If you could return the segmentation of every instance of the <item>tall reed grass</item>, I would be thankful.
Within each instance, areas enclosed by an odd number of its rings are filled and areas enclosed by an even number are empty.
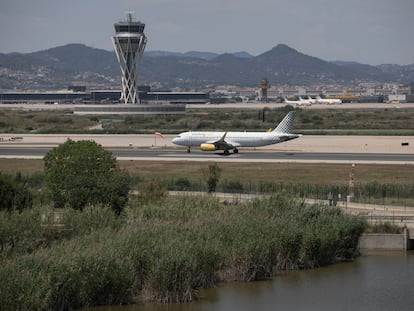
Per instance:
[[[1,259],[0,276],[0,299],[3,310],[64,310],[95,305],[132,303],[137,301],[188,302],[196,298],[196,290],[231,280],[252,281],[273,277],[279,269],[294,269],[315,267],[356,256],[358,239],[365,226],[362,221],[352,216],[345,215],[337,209],[318,206],[307,206],[285,192],[268,198],[237,205],[221,205],[215,198],[208,195],[194,196],[167,197],[155,203],[138,204],[132,200],[122,220],[103,221],[110,216],[103,210],[90,208],[92,216],[76,211],[67,223],[73,229],[70,236],[58,238],[45,247],[29,249]],[[98,225],[98,220],[104,222],[103,226]]]
[[[349,186],[347,183],[339,184],[314,184],[295,182],[285,182],[263,181],[255,182],[250,181],[246,182],[234,181],[223,179],[218,183],[216,191],[228,193],[243,193],[270,194],[276,192],[285,191],[294,192],[297,196],[302,197],[326,200],[329,193],[333,193],[335,200],[339,194],[342,200],[346,200],[346,197],[349,192]],[[411,204],[414,200],[414,183],[390,183],[367,182],[363,183],[356,183],[354,201],[361,203],[373,204],[404,205]],[[160,179],[159,182],[164,185],[167,189],[175,191],[208,191],[203,180],[183,178],[179,178],[168,178]]]

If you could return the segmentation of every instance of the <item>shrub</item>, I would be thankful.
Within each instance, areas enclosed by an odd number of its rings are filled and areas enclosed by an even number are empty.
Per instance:
[[[13,177],[13,176],[0,173],[0,210],[17,211],[21,211],[27,208],[31,208],[33,198],[24,179],[20,173]]]
[[[160,182],[156,181],[147,181],[145,182],[141,182],[139,185],[139,196],[142,202],[148,202],[160,199],[167,195],[167,190]]]
[[[369,224],[367,227],[366,232],[371,233],[384,233],[395,234],[399,234],[403,233],[404,229],[404,227],[399,226],[395,224],[393,224],[389,222],[378,222],[380,223]]]
[[[216,188],[217,185],[221,175],[221,168],[215,163],[208,166],[208,173],[205,173],[206,182],[208,187],[208,193],[215,192]]]
[[[127,173],[118,169],[116,165],[116,159],[110,152],[105,150],[99,145],[92,141],[73,141],[69,139],[63,144],[48,152],[44,158],[45,164],[45,178],[49,189],[52,193],[55,205],[58,209],[66,206],[82,210],[87,204],[109,204],[115,212],[119,215],[127,202],[130,186],[130,178]]]

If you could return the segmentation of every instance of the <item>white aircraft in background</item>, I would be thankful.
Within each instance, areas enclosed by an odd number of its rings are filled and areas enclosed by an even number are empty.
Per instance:
[[[311,96],[308,96],[308,99],[305,100],[309,101],[312,105],[313,104],[317,103],[317,100],[312,98]]]
[[[319,96],[316,96],[316,99],[317,103],[334,104],[341,104],[342,102],[342,100],[340,99],[330,99],[326,98],[324,99]]]
[[[316,100],[313,100],[313,99],[309,97],[308,99],[305,99],[300,96],[299,95],[299,100],[303,105],[307,105],[309,106],[316,102]]]
[[[181,133],[176,137],[172,139],[173,143],[178,145],[187,146],[187,152],[190,152],[190,148],[194,146],[199,146],[202,151],[210,151],[223,150],[225,155],[229,155],[229,150],[233,150],[234,153],[238,153],[238,147],[259,147],[279,143],[298,138],[301,135],[293,134],[291,133],[296,113],[295,111],[290,111],[277,126],[276,128],[271,131],[263,132],[193,132],[185,132]]]
[[[311,105],[311,103],[310,102],[303,99],[304,98],[299,97],[299,100],[288,100],[287,97],[284,97],[284,103],[291,104],[293,104],[297,106]]]

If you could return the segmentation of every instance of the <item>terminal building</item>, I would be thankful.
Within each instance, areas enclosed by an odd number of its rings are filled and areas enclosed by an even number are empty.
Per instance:
[[[102,91],[98,92],[93,92],[91,97],[95,96],[94,100],[100,100],[102,104],[98,105],[92,105],[88,104],[82,105],[75,105],[74,114],[132,114],[155,115],[180,114],[185,113],[186,105],[189,104],[206,104],[209,100],[209,94],[202,92],[139,92],[140,104],[113,104],[113,98],[119,98],[122,92],[113,93],[115,92]]]
[[[0,104],[18,104],[31,103],[54,104],[74,104],[74,114],[81,114],[163,114],[184,113],[186,104],[204,104],[210,101],[209,94],[204,92],[187,92],[151,91],[150,87],[139,87],[138,90],[140,100],[140,104],[120,104],[122,90],[98,90],[88,91],[83,87],[76,87],[75,91],[73,87],[69,87],[68,90],[51,92],[0,92]]]

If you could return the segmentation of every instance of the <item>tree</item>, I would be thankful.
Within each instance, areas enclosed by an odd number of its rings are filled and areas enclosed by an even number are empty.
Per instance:
[[[128,200],[128,195],[130,188],[130,178],[128,174],[117,167],[116,163],[116,159],[111,152],[107,151],[100,145],[92,141],[75,141],[68,139],[65,143],[48,152],[44,158],[45,166],[45,179],[54,201],[55,207],[60,208],[67,206],[82,210],[87,204],[99,204],[110,205],[117,214],[121,212]]]
[[[16,210],[21,212],[23,209],[32,207],[33,197],[31,193],[23,176],[19,172],[15,177],[1,173],[0,174],[0,210],[6,210],[11,211]]]
[[[216,188],[217,185],[221,174],[221,170],[219,166],[215,163],[210,165],[209,166],[209,173],[207,178],[208,192],[210,193],[215,192]]]

